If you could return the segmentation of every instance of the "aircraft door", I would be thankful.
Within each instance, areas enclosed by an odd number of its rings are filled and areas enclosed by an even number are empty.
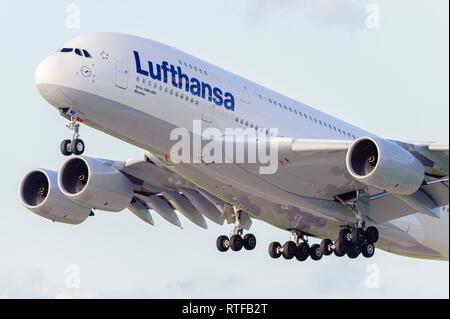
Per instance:
[[[128,66],[124,63],[119,61],[117,62],[116,63],[116,68],[115,83],[116,87],[123,89],[127,89],[128,85],[128,75],[129,71],[128,70]]]
[[[244,83],[240,88],[240,97],[241,101],[247,104],[250,104],[250,94],[248,89],[246,85]]]
[[[212,123],[214,118],[215,111],[215,107],[214,104],[208,103],[206,103],[203,108],[202,117],[202,121],[203,121],[207,123]]]

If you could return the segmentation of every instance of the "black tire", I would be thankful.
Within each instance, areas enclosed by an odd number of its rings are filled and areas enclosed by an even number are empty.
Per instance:
[[[335,243],[334,253],[337,257],[341,257],[345,256],[346,252],[346,245],[342,242],[339,240],[338,239]]]
[[[367,242],[371,244],[375,244],[379,239],[379,233],[377,228],[372,226],[366,229],[366,236]]]
[[[230,246],[230,241],[228,237],[223,235],[221,236],[219,236],[216,241],[216,245],[217,249],[221,252],[225,252],[229,250]]]
[[[348,228],[344,228],[340,230],[339,235],[339,240],[345,245],[346,245],[352,242],[351,236],[351,232]]]
[[[230,248],[234,251],[240,251],[243,247],[243,240],[241,236],[239,235],[232,235],[230,238]]]
[[[357,243],[352,243],[347,246],[347,256],[352,259],[354,259],[358,257],[360,255],[361,251],[361,246]]]
[[[325,239],[321,241],[320,247],[322,255],[327,256],[331,255],[333,253],[333,249],[330,247],[334,244],[333,243],[330,239]]]
[[[292,241],[287,241],[283,246],[283,252],[282,254],[284,258],[288,260],[293,258],[296,256],[297,250],[297,245]]]
[[[280,243],[276,242],[272,242],[269,246],[269,255],[273,258],[275,259],[280,257],[281,256],[281,252],[280,251],[282,247]]]
[[[353,243],[362,245],[366,240],[366,233],[364,229],[357,227],[359,228],[354,228],[352,231],[352,241]]]
[[[364,257],[369,258],[373,257],[373,256],[375,252],[375,248],[374,244],[368,243],[362,246],[362,250],[361,252]]]
[[[83,140],[79,139],[74,139],[71,144],[71,147],[73,154],[78,155],[79,155],[83,154],[85,150],[85,146]]]
[[[323,255],[322,252],[321,245],[317,244],[315,244],[310,247],[310,253],[309,253],[312,260],[317,261],[321,259],[322,259]]]
[[[295,256],[298,261],[304,261],[309,257],[310,253],[310,247],[308,243],[304,242],[303,242],[299,244],[296,250],[296,252]]]
[[[70,140],[63,140],[60,145],[60,149],[61,153],[65,156],[69,156],[72,155],[71,142]]]
[[[246,234],[243,239],[243,244],[245,249],[248,250],[253,250],[256,246],[256,237],[252,234]]]

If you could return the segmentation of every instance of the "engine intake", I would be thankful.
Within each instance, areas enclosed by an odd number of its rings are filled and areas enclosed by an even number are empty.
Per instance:
[[[125,175],[112,166],[112,162],[109,161],[79,156],[81,157],[73,157],[66,161],[61,168],[58,175],[58,183],[63,194],[79,204],[106,211],[115,212],[121,211],[130,205],[133,195],[133,185]]]
[[[367,185],[399,195],[410,195],[416,192],[422,186],[425,175],[425,171],[424,167],[414,155],[396,143],[386,140],[368,137],[362,137],[354,142],[348,150],[346,161],[347,168],[350,174],[357,180]]]
[[[22,203],[27,209],[40,216],[58,222],[69,224],[79,224],[87,219],[92,209],[78,204],[72,201],[62,194],[57,185],[57,173],[53,171],[42,169],[30,171],[22,180],[19,191]]]

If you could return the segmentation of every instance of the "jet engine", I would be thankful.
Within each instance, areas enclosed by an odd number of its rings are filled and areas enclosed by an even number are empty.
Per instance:
[[[19,191],[21,200],[24,206],[32,212],[42,217],[55,221],[68,224],[80,224],[90,215],[91,209],[78,204],[72,201],[62,194],[57,183],[57,172],[44,169],[38,169],[30,172],[22,180]]]
[[[422,186],[425,175],[425,171],[424,167],[414,155],[394,142],[377,138],[363,137],[355,141],[351,146],[348,151],[346,159],[346,165],[349,172],[355,179],[367,185],[399,195],[410,195],[416,192]]]
[[[133,196],[133,186],[129,179],[121,172],[112,166],[112,162],[86,157],[73,157],[67,160],[62,166],[58,175],[58,183],[62,193],[75,202],[87,206],[106,211],[115,212],[121,211],[130,206]]]

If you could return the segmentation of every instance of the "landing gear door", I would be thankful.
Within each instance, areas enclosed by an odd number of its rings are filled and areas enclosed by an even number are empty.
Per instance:
[[[123,89],[127,89],[128,85],[128,68],[126,64],[122,62],[118,61],[116,64],[115,84],[116,87]]]

